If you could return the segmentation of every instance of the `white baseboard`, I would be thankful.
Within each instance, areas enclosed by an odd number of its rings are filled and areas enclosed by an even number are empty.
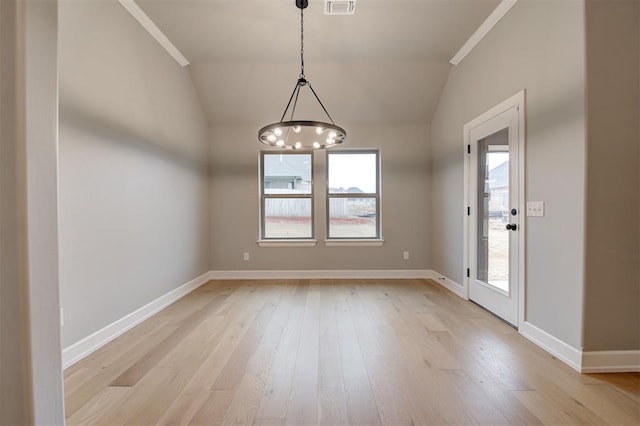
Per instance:
[[[98,349],[164,308],[173,303],[212,279],[209,271],[164,295],[98,331],[63,350],[62,354],[63,368],[67,368]]]
[[[582,365],[581,372],[586,373],[603,373],[626,372],[640,372],[640,350],[627,350],[625,351],[599,351],[583,352],[582,357]]]
[[[582,356],[582,351],[575,348],[562,341],[543,330],[526,321],[518,327],[521,335],[534,343],[554,356],[579,372],[581,372]]]
[[[302,270],[298,271],[270,270],[246,270],[244,271],[210,271],[179,287],[63,350],[63,367],[67,368],[179,299],[211,280],[290,279],[432,279],[461,298],[467,299],[466,292],[463,286],[448,278],[432,270]],[[520,333],[526,338],[581,373],[630,372],[640,372],[640,350],[584,352],[573,347],[528,322],[524,322],[519,328]]]
[[[211,271],[211,279],[225,280],[275,279],[425,279],[431,276],[431,270],[238,270],[234,271]]]
[[[464,286],[440,274],[435,271],[430,270],[430,275],[428,278],[432,279],[458,296],[468,301],[467,291],[466,293]]]

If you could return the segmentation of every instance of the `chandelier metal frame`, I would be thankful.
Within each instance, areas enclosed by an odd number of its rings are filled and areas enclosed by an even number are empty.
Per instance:
[[[295,0],[296,7],[300,8],[300,55],[301,71],[298,79],[279,122],[269,124],[261,128],[258,132],[258,141],[270,147],[295,150],[324,149],[333,147],[343,143],[347,135],[345,129],[336,124],[313,88],[310,82],[306,79],[304,71],[304,10],[308,5],[308,0]],[[294,120],[294,115],[301,89],[308,86],[317,101],[328,118],[330,122],[311,120]],[[291,107],[291,112],[287,121],[284,120]]]

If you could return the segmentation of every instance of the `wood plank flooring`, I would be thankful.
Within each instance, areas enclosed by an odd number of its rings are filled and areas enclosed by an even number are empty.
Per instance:
[[[64,371],[67,424],[116,425],[196,424],[201,425],[527,425],[591,424],[640,425],[640,374],[581,375],[526,340],[514,330],[474,304],[461,299],[429,280],[268,280],[259,281],[212,281]]]

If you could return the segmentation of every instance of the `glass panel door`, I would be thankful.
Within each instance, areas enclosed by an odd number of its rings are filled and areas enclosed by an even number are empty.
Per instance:
[[[509,137],[507,127],[478,141],[477,192],[477,244],[476,279],[486,284],[508,293],[509,289],[509,249],[510,239],[509,231],[506,227],[509,220],[509,179],[510,175],[509,152]]]
[[[464,223],[464,256],[469,299],[517,327],[522,319],[518,316],[525,311],[522,307],[524,300],[521,289],[524,284],[523,275],[524,260],[523,255],[525,222],[521,216],[524,181],[524,138],[523,129],[524,123],[523,96],[523,91],[464,125],[464,141],[466,145],[465,172],[465,198],[467,202],[467,219]]]

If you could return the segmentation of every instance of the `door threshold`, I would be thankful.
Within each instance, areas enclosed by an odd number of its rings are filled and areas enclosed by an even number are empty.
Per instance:
[[[470,302],[479,307],[491,315],[507,325],[516,330],[518,330],[517,326],[509,322],[503,318],[497,315],[483,306],[470,299],[469,300]]]

